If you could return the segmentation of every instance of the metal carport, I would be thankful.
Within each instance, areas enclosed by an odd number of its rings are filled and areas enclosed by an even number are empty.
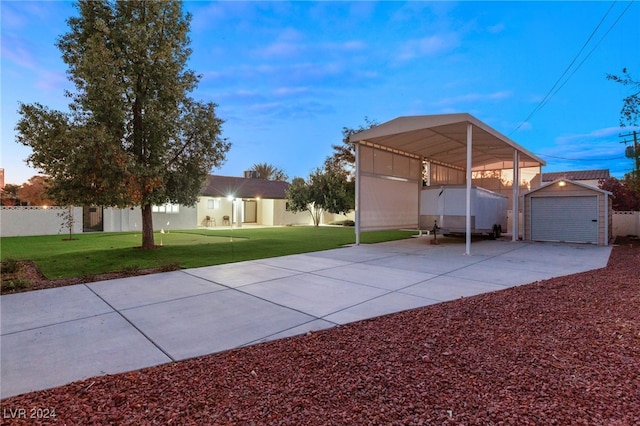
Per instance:
[[[514,168],[513,182],[519,182],[520,167],[544,166],[545,162],[494,129],[467,113],[437,115],[407,116],[394,119],[353,135],[348,140],[356,146],[356,244],[360,244],[360,232],[364,229],[392,229],[401,226],[418,226],[418,211],[415,211],[415,221],[411,218],[419,203],[419,197],[422,179],[422,161],[432,162],[463,171],[466,177],[466,254],[470,254],[471,234],[470,199],[471,195],[472,171],[502,168]],[[513,240],[518,238],[518,214],[519,184],[513,184],[513,210],[516,215],[512,228]]]

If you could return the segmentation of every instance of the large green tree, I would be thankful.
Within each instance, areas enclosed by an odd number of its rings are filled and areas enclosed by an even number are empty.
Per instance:
[[[352,181],[355,173],[355,145],[349,142],[349,137],[355,134],[371,128],[379,124],[377,121],[364,117],[365,124],[357,127],[358,128],[343,127],[342,132],[343,137],[341,145],[332,145],[334,153],[325,160],[325,166],[333,170],[342,169]]]
[[[183,13],[181,1],[134,1],[81,0],[77,4],[79,16],[68,19],[69,32],[58,39],[57,45],[68,68],[68,76],[75,86],[75,92],[65,93],[71,99],[68,112],[52,110],[40,104],[21,104],[19,111],[21,117],[17,125],[17,141],[33,149],[26,161],[51,177],[49,193],[54,199],[64,205],[140,206],[142,211],[142,248],[154,248],[152,206],[169,202],[190,205],[194,204],[203,181],[212,168],[222,164],[231,145],[221,135],[222,120],[215,115],[216,104],[199,102],[188,96],[196,87],[200,77],[186,67],[191,53],[189,31],[191,16]]]

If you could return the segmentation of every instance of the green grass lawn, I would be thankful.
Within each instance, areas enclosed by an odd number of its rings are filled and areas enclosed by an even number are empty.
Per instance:
[[[354,227],[311,227],[301,226],[295,227],[213,230],[198,229],[155,234],[155,243],[163,246],[154,250],[140,250],[141,233],[87,233],[74,235],[75,240],[67,241],[64,235],[25,237],[12,237],[0,238],[0,259],[33,260],[48,279],[91,275],[109,272],[162,267],[174,265],[184,268],[197,267],[331,249],[355,242]],[[373,243],[407,238],[416,233],[413,231],[386,231],[362,232],[361,243]]]

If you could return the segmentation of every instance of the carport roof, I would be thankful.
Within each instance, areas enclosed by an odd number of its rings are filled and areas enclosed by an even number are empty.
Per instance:
[[[350,136],[349,142],[382,147],[404,153],[416,155],[422,158],[466,170],[467,158],[467,125],[472,124],[472,170],[513,168],[514,149],[519,152],[520,167],[544,166],[545,162],[504,135],[467,113],[454,114],[407,116],[397,118]]]

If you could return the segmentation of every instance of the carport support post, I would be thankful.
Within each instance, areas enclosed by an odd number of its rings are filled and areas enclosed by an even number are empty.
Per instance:
[[[355,179],[356,179],[355,184],[355,234],[356,232],[355,241],[355,245],[360,245],[360,185],[361,181],[360,174],[360,143],[356,143],[355,148],[355,168],[356,172]]]
[[[470,256],[471,242],[471,207],[472,161],[472,123],[467,123],[467,141],[466,176],[466,243],[465,254]]]
[[[513,161],[513,172],[512,195],[512,242],[518,241],[519,225],[519,183],[520,179],[519,160],[519,152],[516,150],[514,150]]]

